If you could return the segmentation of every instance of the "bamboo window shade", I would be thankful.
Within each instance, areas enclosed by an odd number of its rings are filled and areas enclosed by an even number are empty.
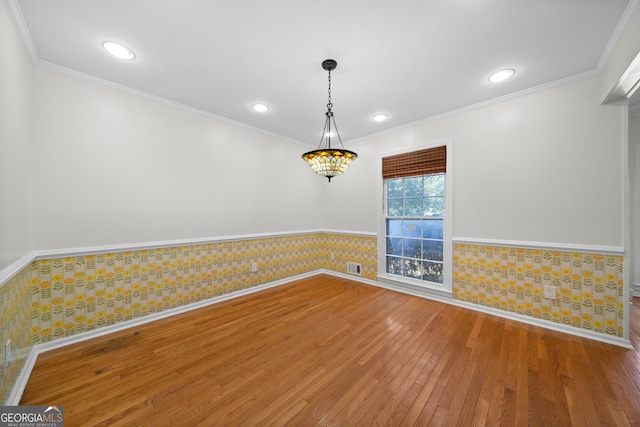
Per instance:
[[[414,176],[446,172],[446,146],[432,148],[382,158],[382,169],[383,179],[387,179]]]

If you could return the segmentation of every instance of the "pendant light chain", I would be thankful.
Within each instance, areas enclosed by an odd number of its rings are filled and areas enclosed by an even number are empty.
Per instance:
[[[329,70],[328,73],[328,102],[327,107],[329,111],[330,113],[333,106],[331,96],[331,70]]]
[[[320,143],[317,149],[303,154],[302,159],[306,161],[316,173],[325,177],[331,182],[332,177],[342,174],[347,168],[358,156],[355,152],[345,149],[334,119],[331,89],[331,71],[336,68],[337,64],[335,60],[328,59],[322,62],[322,68],[328,72],[328,99],[326,117],[324,128],[320,139]],[[335,149],[331,147],[331,140],[333,136],[336,136],[342,148],[340,149]],[[326,143],[323,148],[323,141]]]

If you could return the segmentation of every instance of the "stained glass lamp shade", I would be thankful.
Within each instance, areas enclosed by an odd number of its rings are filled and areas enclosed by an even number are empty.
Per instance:
[[[347,150],[326,148],[328,149],[319,149],[305,153],[302,157],[316,173],[328,178],[330,183],[332,177],[342,174],[357,157],[357,153]]]
[[[327,177],[330,183],[332,177],[342,174],[358,156],[355,152],[344,149],[333,115],[331,99],[331,71],[336,68],[337,64],[335,60],[328,59],[322,62],[323,69],[327,70],[329,75],[328,80],[329,84],[328,95],[328,100],[325,124],[320,143],[318,149],[303,154],[301,159],[305,160],[316,173],[322,176]],[[331,148],[331,138],[336,136],[340,142],[342,149]]]

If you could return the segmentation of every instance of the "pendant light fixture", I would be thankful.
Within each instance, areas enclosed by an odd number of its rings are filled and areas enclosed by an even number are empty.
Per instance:
[[[333,105],[331,101],[331,71],[337,67],[337,61],[328,59],[322,62],[322,68],[328,72],[328,100],[325,124],[318,149],[303,154],[302,157],[311,167],[318,174],[327,177],[330,183],[332,177],[343,173],[353,161],[358,157],[355,152],[344,149],[335,121],[332,109]],[[342,149],[331,148],[331,139],[337,137]]]

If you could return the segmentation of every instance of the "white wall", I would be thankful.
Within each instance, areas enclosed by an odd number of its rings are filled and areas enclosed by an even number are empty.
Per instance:
[[[15,32],[4,3],[0,1],[0,271],[32,250],[32,157],[33,153],[31,137],[32,115],[32,68],[25,54],[22,46]]]
[[[454,181],[453,236],[460,238],[490,239],[577,245],[623,246],[623,174],[621,167],[626,152],[622,127],[627,110],[619,106],[600,106],[600,79],[590,79],[564,85],[360,141],[349,146],[361,156],[340,182],[346,185],[330,187],[330,199],[343,209],[327,212],[325,227],[333,229],[352,229],[375,232],[381,204],[376,193],[376,183],[380,175],[378,160],[381,153],[387,153],[449,139],[453,140],[453,177]]]
[[[199,238],[318,229],[322,221],[321,202],[313,195],[323,189],[323,180],[312,172],[300,156],[308,148],[284,140],[169,106],[84,80],[44,70],[34,70],[36,100],[35,115],[35,248],[41,250]]]
[[[453,140],[454,237],[622,247],[623,189],[623,107],[600,105],[600,80],[591,78],[363,140],[351,146],[361,156],[345,174],[328,183],[313,173],[299,157],[305,147],[189,112],[180,110],[86,81],[44,70],[34,70],[36,100],[35,115],[35,248],[40,250],[324,228],[375,233],[380,205],[376,191],[380,154],[449,139]],[[245,156],[248,167],[238,160]],[[326,195],[319,199],[308,194]]]
[[[632,207],[631,213],[633,237],[632,238],[632,253],[633,257],[631,263],[631,282],[634,286],[635,293],[640,293],[640,110],[637,110],[630,114],[629,121],[630,168],[631,176],[631,184],[630,189],[631,193]]]
[[[637,148],[640,135],[638,111],[628,116],[628,153],[625,159],[625,166],[629,171],[629,198],[627,208],[630,214],[630,220],[624,225],[628,228],[625,249],[628,250],[627,265],[625,281],[633,285],[640,286],[640,226],[640,199],[640,160]],[[603,100],[617,83],[632,61],[640,52],[640,8],[637,8],[635,14],[630,21],[624,35],[618,43],[608,64],[601,78],[601,90]],[[637,3],[630,5],[637,7]]]
[[[303,230],[322,227],[327,229],[376,232],[380,202],[376,192],[379,155],[448,139],[453,140],[454,184],[453,234],[458,237],[620,247],[623,243],[623,124],[624,107],[601,105],[603,83],[614,78],[611,66],[602,78],[576,82],[363,140],[351,146],[361,156],[348,171],[331,183],[313,174],[299,157],[306,149],[283,140],[177,109],[79,79],[39,69],[32,71],[3,8],[0,14],[1,115],[0,198],[0,268],[31,249],[31,235],[35,236],[33,248],[40,250]],[[34,177],[33,231],[31,227],[30,176]],[[623,42],[623,53],[635,49],[633,40]],[[32,89],[35,94],[34,114],[31,118]],[[32,128],[35,151],[29,144]],[[637,31],[637,16],[631,30]],[[246,167],[238,160],[247,157]]]

